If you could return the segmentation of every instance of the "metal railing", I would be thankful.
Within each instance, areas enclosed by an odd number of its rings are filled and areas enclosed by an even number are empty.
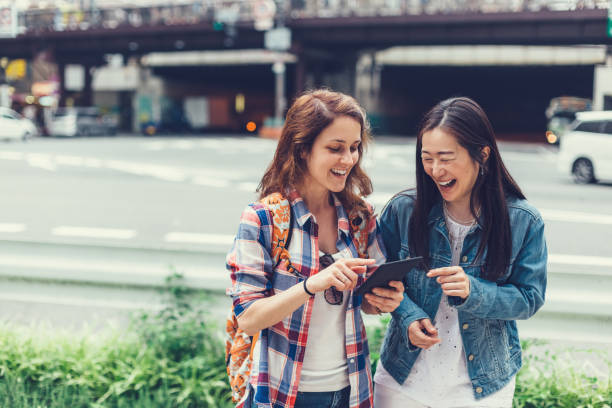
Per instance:
[[[96,8],[81,9],[75,6],[71,8],[54,8],[21,10],[18,14],[19,34],[28,33],[98,29],[136,28],[150,26],[164,26],[197,24],[205,22],[221,24],[250,23],[254,22],[263,2],[269,6],[270,2],[278,6],[274,18],[287,21],[308,18],[376,17],[389,16],[482,13],[510,13],[552,11],[566,11],[606,9],[610,6],[608,0],[289,0],[285,1],[279,0],[275,3],[271,0],[203,0],[166,5],[141,7],[109,7],[102,1],[98,1]]]

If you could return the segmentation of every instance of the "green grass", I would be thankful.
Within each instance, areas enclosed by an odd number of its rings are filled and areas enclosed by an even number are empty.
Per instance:
[[[49,329],[22,329],[5,325],[0,327],[0,407],[29,407],[229,407],[229,393],[226,378],[223,345],[219,337],[219,329],[206,323],[202,300],[181,285],[178,275],[169,278],[167,291],[171,294],[168,306],[157,314],[142,314],[135,319],[129,329],[102,336],[93,334],[75,337],[68,333],[52,333]]]
[[[157,313],[145,313],[138,315],[128,330],[109,330],[104,334],[86,333],[76,336],[70,333],[54,333],[48,328],[23,328],[0,324],[0,407],[23,408],[72,408],[89,407],[93,408],[214,407],[232,407],[226,376],[221,329],[206,322],[205,301],[182,285],[179,274],[169,278],[166,291],[169,295],[168,307]],[[542,343],[524,342],[524,366],[518,378],[513,408],[612,408],[612,383],[595,377],[590,367],[584,361],[593,360],[595,350],[550,352]],[[368,326],[372,364],[376,364],[388,316],[378,325]],[[606,362],[609,376],[612,371],[610,362]],[[582,358],[583,353],[588,354],[589,358]]]

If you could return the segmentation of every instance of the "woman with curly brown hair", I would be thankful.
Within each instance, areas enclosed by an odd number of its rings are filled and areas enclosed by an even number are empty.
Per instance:
[[[392,289],[378,288],[363,299],[352,292],[375,267],[385,261],[385,253],[372,209],[362,198],[372,192],[371,182],[360,166],[364,149],[369,142],[368,125],[364,111],[352,97],[327,90],[315,90],[298,97],[288,112],[275,155],[259,185],[260,201],[249,205],[244,211],[234,245],[228,256],[228,268],[231,272],[232,286],[228,291],[232,298],[239,327],[250,335],[260,334],[254,347],[247,407],[373,407],[373,391],[366,335],[360,312],[377,313],[393,311],[403,299],[403,284],[395,281]],[[275,215],[263,202],[272,195],[278,203],[286,199],[290,207],[289,228],[292,236],[288,248],[288,262],[275,263],[272,245]]]

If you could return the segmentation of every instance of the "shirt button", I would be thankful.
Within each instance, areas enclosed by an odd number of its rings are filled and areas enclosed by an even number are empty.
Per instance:
[[[480,394],[481,392],[482,394],[483,389],[481,387],[477,387],[476,390],[476,392]]]
[[[467,256],[463,256],[462,258],[462,262],[465,262],[463,263],[467,262],[468,259]]]
[[[469,324],[465,323],[464,323],[462,327],[465,331],[466,330],[469,328]]]
[[[473,361],[474,360],[474,356],[475,355],[471,354],[468,356],[468,360],[470,361]]]

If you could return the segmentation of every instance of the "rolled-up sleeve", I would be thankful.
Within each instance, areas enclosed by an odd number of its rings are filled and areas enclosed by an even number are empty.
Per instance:
[[[251,204],[243,211],[237,233],[233,245],[226,258],[226,268],[230,273],[231,285],[226,292],[232,299],[236,316],[240,316],[251,304],[257,300],[268,296],[272,288],[271,278],[274,266],[273,261],[268,249],[270,246],[272,222],[268,212],[264,207],[256,204]]]

